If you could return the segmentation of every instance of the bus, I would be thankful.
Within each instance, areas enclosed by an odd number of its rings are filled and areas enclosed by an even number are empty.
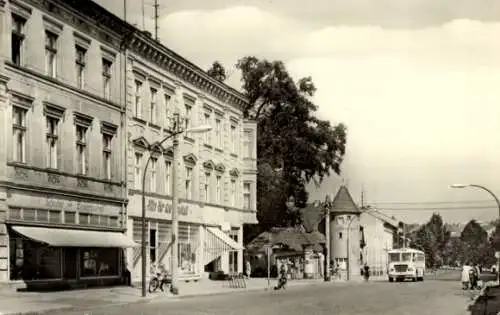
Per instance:
[[[399,249],[393,249],[388,251],[388,262],[387,271],[389,282],[399,281],[403,281],[410,278],[413,281],[423,281],[425,272],[425,253],[420,250],[409,248],[401,248]]]

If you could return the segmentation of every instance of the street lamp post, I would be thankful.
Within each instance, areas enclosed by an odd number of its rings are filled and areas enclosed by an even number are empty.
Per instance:
[[[325,212],[325,239],[326,237],[325,243],[326,253],[325,257],[326,267],[323,269],[325,270],[324,275],[324,281],[330,281],[331,279],[330,263],[331,255],[330,232],[331,210],[333,203],[329,195],[328,194],[325,198],[324,208]]]
[[[152,158],[151,151],[157,148],[161,149],[164,142],[171,138],[174,138],[173,153],[173,157],[174,159],[172,167],[173,178],[172,201],[172,227],[171,231],[172,247],[172,253],[170,270],[172,278],[172,282],[171,289],[173,293],[177,292],[176,282],[177,278],[177,241],[178,219],[177,215],[178,195],[176,182],[177,180],[178,146],[177,136],[184,132],[200,133],[209,131],[213,128],[210,126],[201,126],[186,130],[182,126],[183,120],[177,112],[172,119],[173,126],[169,130],[169,135],[162,140],[157,145],[155,142],[155,147],[149,147],[148,149],[150,153],[145,165],[142,176],[142,233],[141,246],[142,251],[141,255],[142,263],[142,296],[146,298],[147,292],[147,239],[147,228],[146,211],[145,190],[145,186],[147,170]]]
[[[461,188],[472,187],[484,190],[485,191],[491,195],[494,199],[496,203],[498,208],[499,216],[500,218],[500,202],[497,196],[489,189],[481,185],[473,184],[453,184],[449,186],[452,188]],[[497,257],[497,282],[499,282],[500,284],[500,257]]]

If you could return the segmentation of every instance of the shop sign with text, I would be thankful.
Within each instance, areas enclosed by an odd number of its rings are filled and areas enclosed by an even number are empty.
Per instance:
[[[114,206],[98,202],[86,201],[61,197],[47,196],[32,194],[31,195],[20,193],[13,193],[9,199],[9,203],[10,203],[16,206],[25,207],[36,207],[53,210],[89,213],[113,213],[120,210],[119,206]]]
[[[172,212],[172,204],[167,202],[163,200],[155,199],[148,199],[146,203],[146,207],[147,211],[160,213],[164,213],[171,214]],[[191,214],[191,210],[188,205],[182,204],[184,205],[179,204],[177,208],[178,214],[182,216],[187,216]]]

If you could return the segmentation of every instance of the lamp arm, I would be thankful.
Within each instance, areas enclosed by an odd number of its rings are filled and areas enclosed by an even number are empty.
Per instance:
[[[500,211],[500,202],[497,196],[489,189],[481,185],[472,184],[468,186],[479,188],[487,192],[494,198],[496,203],[498,207],[499,213]]]

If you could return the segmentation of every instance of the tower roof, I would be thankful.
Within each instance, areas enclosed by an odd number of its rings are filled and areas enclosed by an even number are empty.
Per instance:
[[[333,205],[330,213],[343,214],[360,214],[361,212],[359,208],[356,205],[353,199],[346,186],[341,186],[338,191],[333,201]]]
[[[348,190],[346,186],[341,186],[338,191],[333,201],[333,205],[330,213],[334,215],[349,214],[361,214],[362,212],[355,204],[351,195]],[[301,210],[303,220],[303,224],[304,228],[308,231],[314,231],[318,229],[318,224],[323,220],[325,216],[325,212],[323,206],[318,206],[314,204],[310,204]]]

